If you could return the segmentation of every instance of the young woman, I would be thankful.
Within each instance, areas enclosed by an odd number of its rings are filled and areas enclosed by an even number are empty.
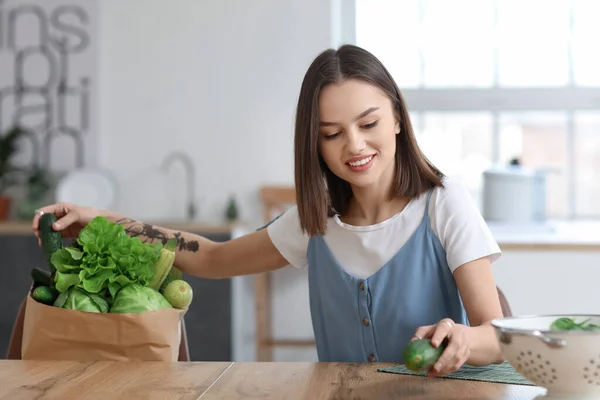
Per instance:
[[[409,341],[418,338],[431,338],[434,347],[446,339],[447,347],[430,375],[443,375],[458,369],[462,364],[485,365],[503,361],[490,320],[503,317],[491,268],[500,251],[471,197],[459,183],[447,178],[427,160],[418,147],[400,91],[385,67],[370,53],[356,46],[345,45],[337,50],[329,49],[318,56],[307,71],[300,91],[295,131],[295,184],[298,204],[270,223],[266,228],[225,243],[216,243],[193,234],[145,224],[115,213],[71,204],[53,204],[38,210],[33,220],[33,230],[38,235],[39,214],[54,213],[59,219],[53,228],[72,238],[93,218],[100,215],[124,225],[127,232],[148,241],[180,239],[175,264],[186,273],[205,278],[223,278],[271,271],[290,265],[299,268],[308,268],[310,307],[319,360],[351,362],[381,361],[402,362],[402,351]]]

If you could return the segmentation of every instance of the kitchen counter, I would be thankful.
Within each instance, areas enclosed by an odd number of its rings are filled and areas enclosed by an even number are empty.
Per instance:
[[[550,221],[544,224],[534,225],[501,224],[488,221],[488,225],[497,241],[503,250],[565,250],[600,251],[600,220],[598,221]],[[157,226],[190,232],[201,232],[207,234],[230,234],[237,232],[233,236],[239,236],[254,231],[242,223],[228,224],[210,224],[199,221],[143,221]],[[32,234],[30,221],[7,221],[0,223],[0,235],[27,235]]]
[[[1,360],[0,365],[0,399],[70,399],[74,398],[93,399],[159,398],[164,399],[240,399],[251,398],[274,399],[369,399],[398,398],[418,400],[427,399],[534,399],[545,394],[546,390],[537,386],[516,385],[453,379],[434,379],[418,376],[392,374],[376,371],[381,367],[388,367],[393,364],[372,363],[251,362],[247,363],[232,362],[178,363],[137,362],[133,363],[104,361],[94,362]]]
[[[488,224],[496,240],[503,250],[561,250],[584,251],[600,251],[600,221],[548,221],[547,223],[536,225],[527,225],[505,224],[490,222]]]

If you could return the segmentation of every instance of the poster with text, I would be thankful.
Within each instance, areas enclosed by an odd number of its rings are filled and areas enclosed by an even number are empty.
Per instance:
[[[12,127],[17,125],[26,130],[27,134],[19,143],[19,152],[15,160],[19,166],[37,165],[47,167],[55,171],[66,171],[74,168],[94,166],[96,161],[95,140],[96,136],[97,48],[97,0],[0,0],[0,128],[3,135]]]

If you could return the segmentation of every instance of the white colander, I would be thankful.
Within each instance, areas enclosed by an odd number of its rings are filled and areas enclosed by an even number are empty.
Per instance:
[[[574,400],[600,399],[600,330],[592,331],[571,330],[563,331],[551,331],[550,326],[556,319],[566,317],[579,322],[589,319],[589,323],[600,325],[600,315],[573,314],[575,315],[566,315],[516,316],[494,320],[491,324],[495,327],[501,350],[506,360],[523,376],[537,385],[548,389],[545,398],[556,398]]]

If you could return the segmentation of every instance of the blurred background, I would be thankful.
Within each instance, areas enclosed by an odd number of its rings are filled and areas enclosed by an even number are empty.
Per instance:
[[[4,300],[0,306],[0,344],[7,343],[18,307],[29,287],[29,268],[44,261],[29,227],[34,208],[56,201],[68,201],[114,210],[151,223],[195,232],[219,241],[244,235],[293,204],[293,139],[294,111],[303,74],[314,57],[324,49],[350,42],[366,48],[383,61],[403,91],[416,135],[426,155],[447,174],[465,182],[505,254],[494,266],[494,273],[515,314],[598,312],[600,267],[600,64],[598,53],[600,3],[595,0],[211,0],[0,0],[0,248],[5,276],[0,282]],[[288,268],[265,276],[210,281],[189,277],[195,289],[194,302],[186,318],[192,360],[315,360],[305,272]]]

